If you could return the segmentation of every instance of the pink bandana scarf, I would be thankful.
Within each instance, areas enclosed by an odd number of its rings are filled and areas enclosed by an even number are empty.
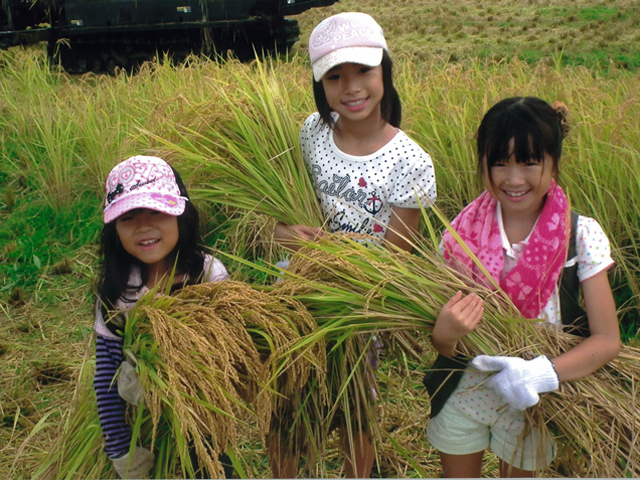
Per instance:
[[[477,257],[494,280],[509,297],[522,314],[527,318],[537,318],[551,296],[556,286],[566,258],[568,242],[569,212],[567,200],[561,188],[552,180],[545,204],[519,260],[514,268],[501,280],[501,275],[504,268],[504,256],[500,231],[496,216],[496,200],[486,190],[464,209],[451,224],[471,252]],[[475,281],[491,288],[491,283],[451,234],[448,230],[443,236],[443,249],[445,259],[455,268],[461,272],[469,275]]]

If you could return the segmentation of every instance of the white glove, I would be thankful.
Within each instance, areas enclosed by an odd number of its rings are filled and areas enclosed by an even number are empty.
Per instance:
[[[545,356],[539,356],[532,360],[526,360],[516,357],[494,356],[480,355],[472,360],[470,365],[480,371],[485,372],[497,371],[497,373],[487,381],[486,385],[491,388],[512,408],[516,410],[523,410],[539,402],[539,393],[553,391],[559,389],[559,379],[552,362]]]
[[[132,454],[128,453],[122,457],[112,460],[114,467],[116,471],[122,479],[148,479],[150,472],[153,467],[155,458],[153,453],[147,449],[142,447],[137,447]]]
[[[128,361],[124,361],[121,365],[117,380],[118,392],[121,398],[131,404],[138,406],[142,400],[143,396],[143,391],[141,387],[137,373],[136,373],[133,365]]]

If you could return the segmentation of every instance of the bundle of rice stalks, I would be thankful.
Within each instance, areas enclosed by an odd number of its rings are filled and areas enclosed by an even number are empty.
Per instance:
[[[276,411],[272,418],[271,429],[268,439],[268,449],[272,452],[278,452],[281,458],[298,460],[303,454],[309,477],[326,478],[325,462],[315,462],[325,457],[335,429],[344,452],[354,452],[354,442],[358,433],[363,432],[380,440],[381,435],[374,413],[377,384],[373,362],[376,343],[371,335],[361,335],[344,332],[340,336],[329,336],[326,353],[327,371],[324,384],[317,381],[310,382],[300,389],[287,395],[279,395]],[[312,334],[303,339],[314,344],[322,338]]]
[[[320,327],[311,336],[329,342],[333,338],[358,333],[412,331],[420,330],[429,335],[441,307],[458,290],[477,293],[485,299],[484,319],[482,325],[465,338],[460,348],[462,353],[471,357],[481,354],[521,356],[528,359],[541,354],[555,357],[580,341],[578,337],[523,318],[507,298],[499,292],[468,284],[468,279],[444,265],[432,246],[418,245],[418,256],[350,238],[336,235],[307,246],[294,256],[283,280],[274,287],[281,293],[291,295],[303,302],[315,317]],[[621,356],[593,374],[580,380],[564,383],[558,392],[544,396],[541,402],[529,412],[531,428],[539,428],[549,424],[567,451],[558,460],[570,475],[615,477],[640,474],[640,444],[637,437],[640,431],[638,387],[640,376],[640,351],[624,345]]]
[[[248,212],[263,214],[289,224],[322,225],[323,218],[298,146],[298,123],[291,115],[293,101],[287,86],[280,80],[281,71],[257,60],[253,69],[233,68],[225,71],[225,82],[212,84],[212,97],[217,99],[216,105],[194,105],[192,110],[202,117],[202,125],[194,127],[175,126],[177,141],[171,141],[149,132],[144,133],[155,140],[167,151],[162,153],[167,158],[176,158],[206,182],[201,188],[191,187],[190,191],[195,197]],[[208,119],[207,112],[212,112]]]
[[[141,299],[128,316],[125,328],[124,354],[136,361],[136,368],[144,393],[144,404],[137,408],[131,407],[133,423],[132,445],[143,444],[156,454],[153,478],[194,478],[197,470],[202,469],[213,478],[225,478],[218,456],[236,445],[238,425],[246,418],[252,419],[264,437],[278,402],[275,391],[285,395],[301,390],[311,379],[319,385],[324,385],[325,363],[323,342],[304,346],[300,339],[317,328],[314,320],[297,300],[258,292],[245,283],[227,281],[189,286],[170,296],[149,294]],[[107,478],[114,474],[104,453],[101,431],[97,416],[95,396],[91,387],[91,378],[88,374],[81,382],[81,397],[48,461],[47,478],[68,478],[79,475],[85,478]]]
[[[310,381],[301,389],[288,393],[279,388],[277,414],[273,416],[268,443],[269,450],[278,451],[283,458],[298,458],[302,452],[306,455],[309,476],[320,477],[325,475],[323,462],[315,464],[316,459],[323,456],[329,446],[331,434],[338,427],[345,450],[353,452],[354,438],[359,431],[381,440],[381,435],[375,417],[375,402],[378,388],[375,370],[381,348],[379,340],[373,334],[376,328],[364,328],[360,325],[352,329],[340,324],[342,320],[349,321],[349,307],[323,292],[316,303],[310,302],[308,297],[298,295],[303,284],[290,281],[290,275],[296,275],[298,256],[294,256],[283,281],[273,286],[263,285],[254,287],[278,298],[285,297],[294,298],[304,304],[319,326],[303,338],[300,345],[306,348],[317,345],[326,345],[326,372],[325,383]],[[251,265],[267,274],[280,275],[273,268],[261,267],[241,258],[230,256],[240,263]],[[299,448],[299,439],[303,440],[304,448]]]
[[[300,303],[289,297],[277,297],[256,291],[246,284],[228,281],[187,287],[171,297],[157,298],[152,305],[141,304],[139,310],[150,322],[137,328],[137,334],[129,343],[134,354],[144,362],[148,353],[148,334],[158,346],[157,354],[161,363],[154,358],[147,369],[152,375],[141,375],[141,381],[149,395],[145,398],[155,426],[169,405],[174,412],[181,435],[193,441],[198,458],[211,472],[222,473],[216,456],[237,441],[236,426],[239,410],[246,408],[246,402],[253,404],[253,412],[257,414],[261,431],[266,434],[277,401],[272,393],[276,384],[279,394],[286,395],[299,390],[307,383],[312,370],[322,383],[324,372],[324,350],[322,342],[307,348],[290,349],[294,342],[315,329],[315,322]],[[211,439],[206,445],[201,438]]]

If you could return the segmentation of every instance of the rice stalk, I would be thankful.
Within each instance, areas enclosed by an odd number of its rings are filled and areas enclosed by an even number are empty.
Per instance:
[[[210,472],[222,473],[216,455],[237,442],[237,420],[251,403],[252,411],[258,418],[258,427],[264,436],[268,433],[272,415],[277,411],[278,401],[272,392],[285,397],[300,389],[308,382],[312,369],[321,386],[325,369],[321,344],[305,349],[289,350],[294,341],[315,328],[314,321],[294,299],[273,297],[254,290],[246,284],[228,281],[187,287],[171,297],[160,297],[151,305],[143,305],[140,311],[148,318],[150,329],[138,329],[138,339],[145,339],[147,331],[157,344],[157,359],[140,372],[150,371],[149,375],[141,374],[141,381],[149,395],[145,398],[155,427],[169,408],[178,421],[181,436],[194,443],[197,456]],[[131,350],[143,363],[151,347],[143,340],[138,344],[133,343]]]
[[[142,132],[154,139],[167,151],[167,155],[180,157],[181,161],[197,170],[202,177],[215,180],[199,187],[193,186],[190,191],[196,196],[205,200],[269,216],[290,224],[322,225],[322,216],[308,174],[297,145],[298,124],[291,118],[287,106],[291,103],[287,89],[279,80],[277,70],[257,60],[254,69],[248,75],[243,69],[233,69],[228,83],[214,83],[215,96],[223,107],[217,106],[225,114],[218,114],[213,119],[201,118],[205,125],[193,127],[175,125],[175,136],[179,140],[170,141],[147,131]]]
[[[325,364],[323,343],[294,349],[295,342],[316,328],[313,319],[296,299],[278,297],[254,290],[245,283],[227,281],[186,287],[172,296],[149,294],[141,299],[129,314],[125,328],[125,355],[134,359],[146,401],[139,408],[129,407],[132,426],[132,445],[141,444],[151,449],[156,456],[153,478],[193,478],[202,467],[211,477],[220,478],[224,473],[217,456],[238,444],[238,426],[248,421],[255,423],[262,436],[266,435],[278,405],[278,398],[302,389],[312,376],[321,391],[324,387]],[[62,434],[36,478],[109,478],[114,475],[104,451],[94,392],[91,387],[93,370],[86,360],[78,389],[78,399],[68,417]]]
[[[411,255],[372,245],[365,246],[351,238],[335,235],[305,247],[293,258],[284,280],[274,287],[303,301],[311,312],[322,312],[316,316],[319,327],[312,337],[323,338],[328,342],[343,335],[379,331],[420,331],[428,335],[443,304],[460,288],[466,293],[475,292],[485,299],[484,322],[461,342],[460,353],[472,357],[480,354],[495,355],[515,355],[530,359],[540,354],[554,357],[570,348],[581,339],[561,331],[523,318],[503,294],[475,285],[467,285],[468,280],[442,263],[432,249],[422,248],[419,255]],[[569,471],[591,476],[615,477],[640,474],[640,446],[636,438],[639,431],[637,382],[640,377],[640,350],[624,345],[620,356],[590,376],[563,384],[559,392],[543,396],[543,401],[529,412],[532,428],[538,428],[548,423],[571,454],[564,455],[559,462],[571,459],[576,452],[584,452],[588,460],[577,471],[574,464],[565,465]],[[334,309],[335,315],[331,314],[331,303],[336,303]]]

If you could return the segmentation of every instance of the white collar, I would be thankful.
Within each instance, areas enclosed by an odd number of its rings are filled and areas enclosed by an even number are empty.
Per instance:
[[[530,237],[537,224],[539,217],[536,220],[531,230],[524,240],[520,242],[512,244],[509,241],[504,229],[503,220],[500,201],[496,202],[496,220],[498,224],[500,232],[502,245],[503,249],[509,254],[513,254],[513,249],[518,247],[522,248],[527,245]]]

